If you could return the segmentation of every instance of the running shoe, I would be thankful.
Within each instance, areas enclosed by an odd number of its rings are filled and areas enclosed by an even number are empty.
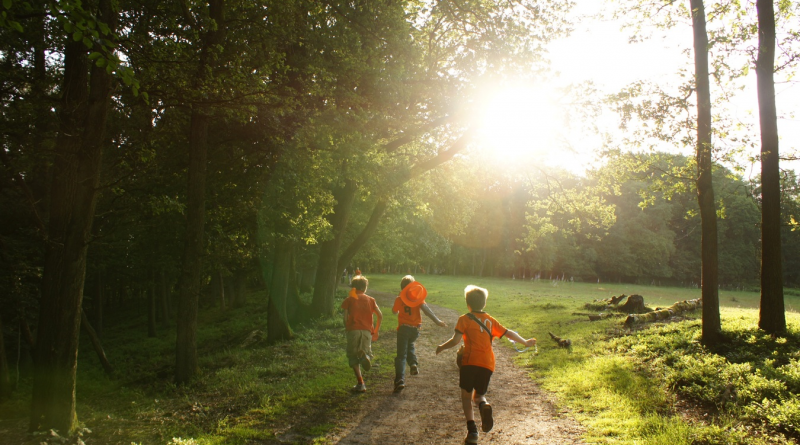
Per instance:
[[[482,425],[481,423],[481,428],[483,432],[487,432],[491,431],[493,427],[493,423],[492,408],[489,403],[484,403],[480,405],[479,409]]]

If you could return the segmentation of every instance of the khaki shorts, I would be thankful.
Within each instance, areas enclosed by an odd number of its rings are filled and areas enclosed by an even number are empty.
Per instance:
[[[366,355],[371,360],[373,356],[371,349],[371,344],[372,332],[365,330],[354,330],[352,331],[347,331],[346,334],[347,343],[346,352],[349,364],[352,367],[359,364],[359,359],[362,355]]]

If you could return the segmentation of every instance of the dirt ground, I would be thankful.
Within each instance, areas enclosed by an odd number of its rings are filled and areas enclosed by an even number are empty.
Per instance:
[[[406,370],[406,389],[394,394],[391,378],[378,379],[368,373],[365,380],[368,390],[366,394],[358,396],[367,398],[362,408],[342,420],[346,426],[327,438],[334,444],[463,444],[466,428],[461,406],[457,367],[455,363],[455,348],[435,356],[436,345],[449,339],[459,314],[452,310],[430,305],[435,313],[449,325],[445,328],[436,326],[423,316],[423,328],[416,347],[420,365],[420,375],[410,376]],[[481,433],[480,442],[506,445],[519,444],[583,444],[581,437],[583,430],[564,410],[559,410],[527,375],[525,371],[512,364],[513,349],[502,347],[495,347],[497,366],[490,383],[487,399],[493,406],[495,423],[492,432]],[[381,308],[391,308],[395,295],[374,292],[368,292],[378,300]],[[396,317],[389,311],[384,309],[384,322],[396,326]],[[396,336],[384,333],[379,342],[394,344]],[[384,363],[380,365],[393,367],[393,363]]]

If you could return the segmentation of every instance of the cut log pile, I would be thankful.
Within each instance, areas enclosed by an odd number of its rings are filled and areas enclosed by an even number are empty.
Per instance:
[[[701,299],[679,301],[668,308],[660,309],[644,314],[630,314],[625,321],[625,325],[631,326],[635,324],[667,319],[682,312],[691,311],[700,308],[702,305]]]
[[[611,311],[594,314],[588,314],[576,313],[573,315],[587,315],[590,321],[602,320],[608,318],[626,316],[623,314],[628,314],[624,324],[630,326],[639,323],[643,323],[667,319],[680,313],[697,309],[701,307],[701,299],[687,300],[677,302],[668,308],[658,308],[654,310],[645,306],[644,300],[643,296],[635,294],[628,296],[624,294],[618,296],[614,296],[608,299],[596,300],[592,303],[585,306],[592,309]],[[624,300],[624,304],[618,304]]]

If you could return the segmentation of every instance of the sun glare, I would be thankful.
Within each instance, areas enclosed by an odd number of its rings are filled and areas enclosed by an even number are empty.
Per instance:
[[[562,112],[556,101],[547,90],[528,87],[516,87],[502,90],[497,92],[487,100],[480,126],[481,145],[492,162],[508,167],[527,165],[532,162],[550,167],[570,168],[575,162],[573,153],[560,147],[558,143],[563,137]]]

